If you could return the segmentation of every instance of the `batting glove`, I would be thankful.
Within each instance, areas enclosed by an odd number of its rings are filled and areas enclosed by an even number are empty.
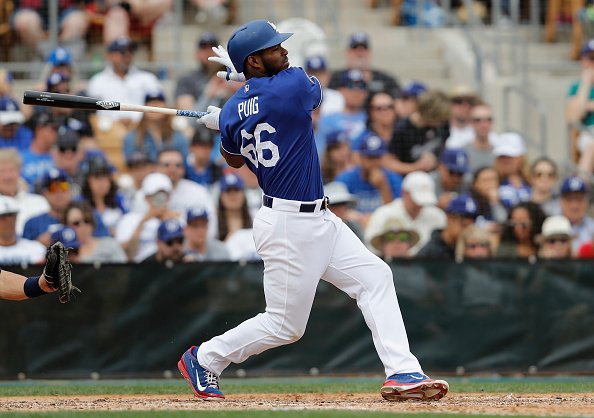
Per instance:
[[[218,47],[211,47],[216,56],[210,57],[207,59],[210,61],[216,62],[223,65],[227,67],[227,71],[221,71],[217,72],[217,76],[228,81],[230,80],[233,81],[242,82],[246,81],[245,77],[243,73],[238,73],[235,68],[232,62],[228,53],[223,46],[219,45]]]
[[[197,119],[196,122],[204,125],[208,128],[214,130],[219,130],[219,117],[221,109],[215,106],[208,106],[207,110],[207,114]]]

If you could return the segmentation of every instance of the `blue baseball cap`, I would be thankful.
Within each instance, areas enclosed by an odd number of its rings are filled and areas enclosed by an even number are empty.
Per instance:
[[[367,89],[367,83],[364,76],[363,72],[357,69],[351,69],[343,72],[341,79],[341,87],[354,88]]]
[[[164,92],[160,90],[155,90],[157,91],[148,92],[145,96],[145,103],[154,100],[166,102],[166,98]]]
[[[470,195],[466,194],[462,194],[451,200],[448,205],[446,209],[446,213],[456,214],[460,215],[464,217],[469,217],[476,218],[478,214],[478,209],[477,205],[475,201]]]
[[[327,69],[327,64],[326,59],[322,56],[312,56],[307,58],[305,64],[304,69],[305,67],[306,72],[315,71],[323,71]]]
[[[362,32],[355,32],[350,35],[349,44],[349,48],[353,49],[359,47],[369,48],[370,40],[369,42],[369,37],[366,33]]]
[[[467,153],[464,149],[444,149],[440,155],[439,161],[444,164],[448,169],[451,172],[463,174],[469,171],[469,161]]]
[[[50,91],[55,87],[60,84],[64,82],[69,82],[70,78],[66,75],[59,72],[55,72],[51,74],[50,74],[48,78],[47,77],[46,86],[47,90]]]
[[[81,244],[74,229],[66,226],[59,229],[55,231],[51,234],[51,238],[52,242],[60,242],[67,248],[80,248]]]
[[[72,56],[68,49],[58,46],[51,51],[48,57],[47,61],[54,66],[67,65],[72,65]]]
[[[413,81],[402,89],[398,95],[403,98],[415,97],[415,98],[419,96],[427,90],[427,86],[425,84],[415,81]]]
[[[380,157],[385,154],[387,148],[385,142],[378,136],[374,132],[369,132],[363,139],[361,143],[360,149],[360,153],[365,156],[372,157]]]
[[[585,182],[581,177],[577,176],[570,176],[565,178],[561,186],[561,193],[562,195],[570,193],[587,193],[587,186]]]
[[[208,213],[205,209],[201,208],[193,208],[187,211],[187,216],[186,220],[188,224],[193,221],[197,219],[203,219],[208,220]]]
[[[183,227],[181,223],[178,219],[169,219],[162,222],[161,223],[158,228],[157,235],[158,240],[163,241],[168,241],[172,239],[179,238],[184,236],[183,231]]]
[[[326,136],[326,146],[328,146],[346,142],[350,142],[350,139],[346,131],[342,130],[333,130],[335,131],[330,131]]]
[[[244,190],[244,183],[241,177],[234,173],[227,173],[221,178],[220,183],[220,188],[221,192],[225,192],[229,189],[236,188],[234,189]]]
[[[66,172],[60,169],[55,168],[51,168],[44,173],[40,178],[39,182],[41,189],[46,189],[51,183],[60,181],[71,182]]]

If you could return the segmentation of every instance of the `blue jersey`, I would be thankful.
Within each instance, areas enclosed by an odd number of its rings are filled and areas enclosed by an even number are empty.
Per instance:
[[[251,78],[225,104],[220,115],[221,144],[223,149],[230,154],[241,155],[250,169],[256,174],[260,186],[265,195],[289,200],[312,201],[323,197],[323,186],[319,160],[314,138],[311,115],[312,111],[322,103],[322,89],[316,77],[309,77],[301,68],[293,67],[282,71],[273,77]]]
[[[363,213],[370,213],[383,204],[382,197],[378,189],[363,178],[360,165],[341,173],[336,177],[336,181],[344,183],[350,193],[356,196],[358,200],[357,205],[357,210]],[[393,197],[395,199],[401,197],[401,188],[402,176],[386,169],[382,169],[390,185]]]

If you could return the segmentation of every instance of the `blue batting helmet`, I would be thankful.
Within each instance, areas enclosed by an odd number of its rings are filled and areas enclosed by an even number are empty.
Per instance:
[[[280,44],[290,37],[293,33],[279,33],[273,23],[262,19],[252,21],[247,23],[235,31],[231,36],[227,45],[227,50],[234,66],[237,72],[243,72],[245,59],[250,55],[258,51]]]

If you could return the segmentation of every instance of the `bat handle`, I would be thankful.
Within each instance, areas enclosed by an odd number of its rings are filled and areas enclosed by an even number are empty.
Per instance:
[[[208,113],[206,112],[200,112],[189,110],[177,110],[175,115],[179,116],[190,117],[199,118],[206,115]]]

